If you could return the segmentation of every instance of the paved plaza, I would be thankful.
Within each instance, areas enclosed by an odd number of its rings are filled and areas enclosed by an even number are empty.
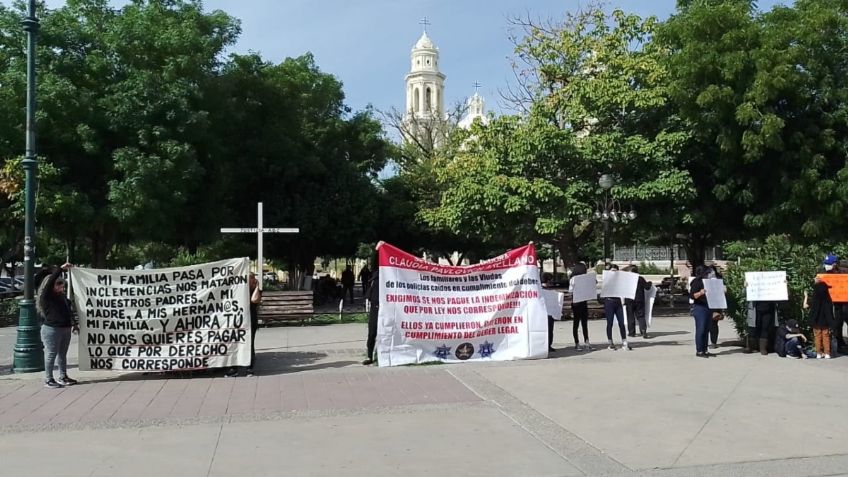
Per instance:
[[[264,328],[257,336],[257,377],[227,378],[216,372],[186,377],[77,371],[75,342],[71,350],[72,376],[81,380],[80,385],[60,390],[43,389],[40,375],[9,375],[15,328],[0,328],[0,456],[4,475],[27,476],[280,476],[396,475],[535,476],[610,475],[704,476],[753,475],[848,475],[848,357],[828,361],[784,359],[741,354],[741,349],[728,344],[715,351],[720,355],[706,360],[694,357],[692,319],[684,315],[656,319],[651,340],[634,339],[632,352],[598,349],[587,354],[571,350],[571,322],[557,323],[555,346],[563,348],[547,360],[422,366],[385,369],[362,366],[365,324]],[[604,323],[592,320],[590,330],[597,344],[604,344]],[[729,323],[722,322],[722,341],[736,339]]]

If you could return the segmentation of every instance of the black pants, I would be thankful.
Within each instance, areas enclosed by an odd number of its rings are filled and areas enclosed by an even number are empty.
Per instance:
[[[343,288],[342,298],[343,300],[347,297],[349,292],[350,299],[350,302],[353,303],[354,299],[353,285],[352,285],[347,286],[346,284]]]
[[[555,321],[551,315],[548,315],[548,340],[549,348],[552,348],[553,339],[553,335],[554,325]]]
[[[248,369],[252,370],[254,366],[255,360],[255,339],[256,333],[258,329],[258,322],[253,322],[251,328],[251,354],[250,363]]]
[[[378,318],[379,306],[375,304],[372,304],[369,314],[368,325],[368,332],[366,344],[367,348],[367,359],[372,360],[374,359],[374,353],[377,331]]]
[[[627,305],[627,320],[628,332],[631,336],[636,334],[636,322],[638,321],[640,332],[643,335],[647,333],[647,326],[645,316],[645,303],[634,301]]]
[[[846,345],[845,338],[843,332],[844,325],[846,322],[846,313],[848,305],[838,303],[834,305],[834,322],[832,330],[832,335],[836,342],[838,347],[845,347]]]
[[[719,333],[719,321],[711,319],[711,321],[709,330],[710,342],[715,345],[717,341]]]
[[[584,302],[572,304],[573,322],[573,336],[575,345],[579,344],[578,334],[578,330],[581,324],[583,333],[584,342],[589,343],[588,332],[588,304]]]
[[[775,326],[774,327],[775,316],[773,311],[762,311],[756,310],[756,334],[759,339],[770,339],[770,335]]]

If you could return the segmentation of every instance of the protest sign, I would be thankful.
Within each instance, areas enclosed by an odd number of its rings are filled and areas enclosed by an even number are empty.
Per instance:
[[[597,299],[597,277],[595,273],[589,273],[587,274],[579,275],[572,277],[574,285],[572,291],[572,303],[579,303]]]
[[[249,305],[248,259],[233,259],[187,267],[146,270],[105,270],[78,268],[71,269],[70,278],[74,292],[74,302],[80,319],[79,362],[81,370],[105,369],[135,371],[172,371],[248,365],[250,360],[251,320]]]
[[[556,320],[561,320],[563,311],[564,293],[553,290],[549,290],[543,289],[542,292],[547,314]]]
[[[745,272],[746,292],[746,301],[788,301],[788,290],[785,271],[769,271],[765,272]]]
[[[831,298],[834,303],[848,303],[848,274],[834,273],[828,273],[826,274],[821,274],[817,275],[823,282],[830,286],[829,293]]]
[[[703,281],[708,307],[714,310],[722,310],[727,309],[727,303],[725,293],[725,287],[722,279],[704,279]]]
[[[536,258],[535,248],[531,245],[512,250],[498,257],[476,265],[464,266],[445,266],[425,261],[388,244],[379,246],[380,299],[377,348],[379,366],[393,366],[434,361],[452,362],[541,358],[547,356],[547,314]]]
[[[646,321],[649,328],[650,328],[652,320],[653,309],[657,294],[657,288],[653,285],[651,285],[650,289],[645,291],[645,301],[646,305],[645,309]]]
[[[602,283],[601,297],[615,297],[633,299],[635,296],[638,285],[638,281],[639,275],[631,272],[605,270],[602,275],[603,285]]]

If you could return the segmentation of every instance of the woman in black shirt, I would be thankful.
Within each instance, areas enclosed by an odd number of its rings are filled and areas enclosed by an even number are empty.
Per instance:
[[[36,308],[42,319],[41,337],[44,344],[45,360],[45,387],[52,388],[59,388],[76,384],[76,380],[70,378],[67,374],[67,354],[71,339],[72,332],[76,330],[76,323],[69,303],[65,295],[65,282],[61,272],[70,268],[71,264],[65,264],[61,268],[56,267],[47,278],[43,279],[39,287]],[[58,381],[54,379],[53,374],[54,363],[58,365],[60,377]]]

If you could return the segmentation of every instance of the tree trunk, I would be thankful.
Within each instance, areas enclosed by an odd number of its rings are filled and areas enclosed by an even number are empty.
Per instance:
[[[705,261],[707,243],[706,236],[691,234],[683,244],[686,250],[688,260],[693,269],[698,266],[704,265]]]

